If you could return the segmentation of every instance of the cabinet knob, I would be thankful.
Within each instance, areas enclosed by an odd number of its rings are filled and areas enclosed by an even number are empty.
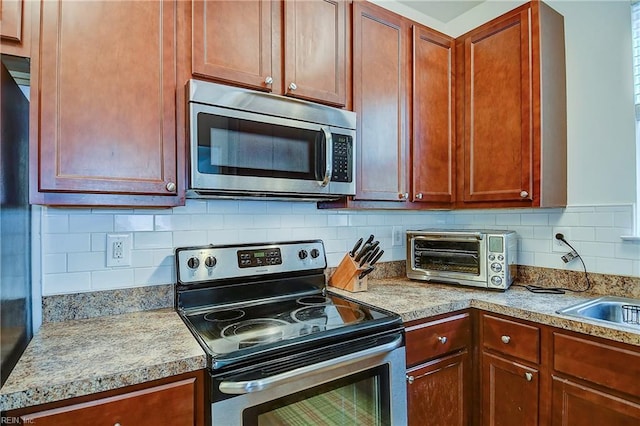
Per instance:
[[[533,377],[533,374],[529,372],[526,372],[525,375],[526,380],[528,381],[532,381]]]
[[[520,197],[522,198],[526,198],[530,195],[529,194],[528,192],[523,190],[523,191],[520,192]]]
[[[423,194],[421,193],[417,193],[415,197],[417,199],[421,200],[423,198]]]
[[[273,78],[271,76],[267,76],[265,79],[265,84],[270,85],[273,83]]]
[[[501,339],[504,344],[508,344],[509,343],[511,338],[507,335],[503,335],[501,338]]]
[[[176,188],[176,184],[173,182],[168,182],[166,185],[166,187],[167,191],[171,192],[175,192]]]
[[[409,196],[409,194],[405,192],[406,193],[400,193],[398,194],[398,198],[401,200],[407,200]]]
[[[292,91],[297,89],[297,85],[293,82],[292,81],[288,87]]]
[[[409,384],[412,384],[414,381],[415,380],[413,376],[408,375],[407,374],[406,379]]]
[[[115,423],[114,426],[121,426],[121,424],[119,423]]]
[[[438,340],[441,344],[446,344],[448,340],[446,336],[440,336],[439,335]]]

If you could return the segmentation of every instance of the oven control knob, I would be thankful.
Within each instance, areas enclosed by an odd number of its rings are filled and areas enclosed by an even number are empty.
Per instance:
[[[313,259],[318,258],[320,254],[319,250],[314,248],[314,249],[311,250],[310,254]]]
[[[212,268],[216,265],[217,261],[215,257],[211,256],[208,256],[205,260],[204,262],[206,267],[208,268]]]
[[[497,272],[503,271],[502,270],[502,265],[496,262],[494,263],[492,263],[491,266],[492,271]]]
[[[298,255],[299,259],[303,260],[307,258],[308,257],[308,253],[307,251],[303,249],[298,252]]]
[[[491,278],[491,282],[494,286],[498,286],[502,284],[502,278],[498,276],[494,276]]]
[[[191,269],[197,269],[200,263],[199,259],[196,257],[192,257],[187,260],[187,266]]]

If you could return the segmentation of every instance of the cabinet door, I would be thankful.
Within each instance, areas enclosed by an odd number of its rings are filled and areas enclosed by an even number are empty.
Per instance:
[[[20,416],[21,420],[26,424],[35,424],[39,426],[92,425],[125,425],[154,426],[169,423],[176,426],[192,426],[200,421],[200,416],[196,410],[199,404],[196,400],[196,379],[187,379],[178,382],[157,386],[142,390],[92,401]]]
[[[407,101],[409,97],[407,93],[407,63],[409,52],[407,48],[407,22],[404,18],[372,4],[363,2],[354,2],[353,33],[354,42],[353,56],[353,74],[354,108],[358,115],[357,128],[357,186],[355,200],[406,201],[408,197],[407,186]]]
[[[31,165],[40,173],[32,181],[32,202],[50,204],[135,204],[174,205],[178,203],[176,195],[176,93],[175,23],[176,1],[115,2],[111,1],[43,1],[39,53],[34,61],[35,85],[31,92],[37,94],[32,105]],[[131,198],[107,198],[115,194],[137,196],[133,202]],[[156,196],[145,201],[140,195]]]
[[[511,426],[538,425],[539,372],[535,369],[520,364],[488,353],[482,352],[481,397],[482,424],[494,426],[500,425]]]
[[[640,403],[626,400],[562,378],[554,377],[553,382],[552,401],[553,425],[599,425],[634,426],[640,424]]]
[[[30,57],[30,21],[31,1],[21,0],[0,0],[0,53],[26,57]]]
[[[532,93],[531,42],[529,8],[494,24],[479,28],[464,40],[464,126],[462,150],[463,162],[463,199],[464,203],[488,201],[513,201],[532,200],[532,141]]]
[[[455,130],[453,86],[454,72],[454,40],[424,27],[413,25],[413,94],[412,189],[411,199],[415,202],[437,202],[452,203],[454,199],[454,182]]]
[[[408,415],[409,425],[422,426],[430,425],[434,426],[439,425],[445,426],[464,425],[469,424],[469,415],[470,365],[468,352],[464,351],[460,353],[432,361],[432,362],[407,370],[408,383],[407,387],[408,405]]]
[[[284,27],[284,81],[285,93],[290,96],[341,106],[345,106],[346,94],[345,88],[346,80],[346,0],[289,0],[284,3],[285,12]]]
[[[207,0],[193,2],[193,27],[192,66],[194,75],[232,83],[256,89],[269,91],[279,86],[272,68],[272,43],[276,41],[271,38],[275,27],[273,20],[275,4],[270,0],[232,1]]]

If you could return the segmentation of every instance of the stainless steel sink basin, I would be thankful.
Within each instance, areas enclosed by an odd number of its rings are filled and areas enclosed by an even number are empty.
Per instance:
[[[634,328],[640,331],[640,300],[636,299],[609,296],[605,296],[590,300],[586,302],[568,307],[557,311],[560,314],[610,323]]]

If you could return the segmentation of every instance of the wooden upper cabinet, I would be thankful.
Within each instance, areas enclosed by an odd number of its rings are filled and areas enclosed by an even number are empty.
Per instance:
[[[566,205],[566,106],[563,17],[543,3],[533,2],[509,12],[457,39],[459,49],[457,66],[458,80],[459,147],[458,156],[458,203],[460,207],[557,206]]]
[[[407,91],[408,69],[408,22],[402,17],[370,3],[354,2],[353,25],[353,76],[354,110],[358,113],[357,128],[357,179],[355,200],[406,201],[408,197],[407,154],[407,105],[409,96]]]
[[[176,118],[176,64],[175,41],[176,1],[113,2],[115,1],[45,1],[41,2],[40,46],[32,64],[33,78],[32,99],[31,156],[32,174],[31,202],[35,203],[73,205],[141,205],[172,206],[180,203],[177,173]]]
[[[193,27],[192,66],[194,76],[213,79],[217,81],[343,107],[346,102],[347,50],[347,2],[343,0],[287,0],[283,2],[267,0],[233,1],[206,0],[193,2]]]
[[[413,78],[412,153],[412,180],[411,201],[427,203],[452,203],[455,198],[455,120],[454,97],[454,67],[455,61],[454,48],[455,44],[452,38],[418,25],[413,25],[413,62],[412,66]]]
[[[193,32],[192,61],[193,75],[214,78],[223,82],[229,82],[256,89],[270,91],[280,83],[279,75],[274,75],[272,61],[274,44],[277,40],[272,38],[272,32],[277,28],[279,21],[274,21],[274,13],[275,5],[269,0],[243,1],[193,1]]]
[[[30,49],[31,43],[30,39],[31,17],[31,5],[32,1],[24,0],[0,0],[0,53],[24,57],[30,57]]]
[[[290,96],[337,105],[344,106],[346,101],[346,10],[347,3],[343,0],[299,0],[295,1],[285,1],[284,6],[284,79],[285,93]]]

